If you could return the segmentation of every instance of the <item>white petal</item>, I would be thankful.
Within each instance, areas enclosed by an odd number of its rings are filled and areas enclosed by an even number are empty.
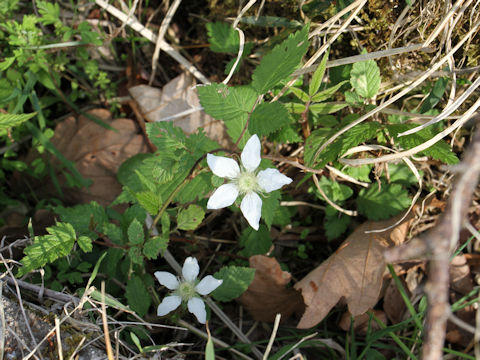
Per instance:
[[[222,208],[227,207],[233,204],[239,193],[237,186],[233,184],[223,184],[215,191],[209,199],[207,205],[207,209],[218,209]]]
[[[286,185],[291,183],[292,179],[282,174],[276,169],[272,168],[268,168],[268,169],[260,171],[257,176],[258,183],[260,187],[268,193],[272,191],[277,190]]]
[[[174,290],[178,288],[179,284],[178,280],[176,276],[168,272],[162,271],[158,271],[154,273],[154,274],[157,279],[160,283],[162,285],[166,287],[171,290]]]
[[[193,297],[195,298],[190,299],[187,304],[189,312],[190,312],[195,315],[199,323],[205,324],[206,320],[206,312],[205,305],[203,300],[197,297]]]
[[[162,303],[158,306],[157,311],[157,315],[159,316],[163,316],[176,309],[181,303],[181,298],[182,297],[173,295],[174,296],[168,296],[163,299]]]
[[[246,194],[241,203],[240,207],[242,212],[244,216],[247,220],[250,225],[257,231],[259,227],[259,223],[261,215],[262,201],[258,194],[253,192],[249,192],[251,193]]]
[[[240,173],[240,169],[238,163],[234,160],[230,158],[223,157],[217,156],[211,154],[207,154],[207,162],[210,168],[214,174],[220,177],[225,178],[235,178]]]
[[[188,257],[185,261],[183,266],[182,271],[183,278],[187,281],[191,282],[195,280],[196,280],[197,277],[199,272],[199,267],[197,259],[193,257]]]
[[[243,166],[249,171],[252,172],[259,166],[261,159],[260,154],[261,150],[261,146],[260,141],[257,135],[253,135],[247,142],[241,154],[241,158]]]
[[[195,290],[201,295],[206,295],[212,292],[213,291],[223,283],[223,280],[219,280],[210,275],[209,275],[205,277],[196,285]]]

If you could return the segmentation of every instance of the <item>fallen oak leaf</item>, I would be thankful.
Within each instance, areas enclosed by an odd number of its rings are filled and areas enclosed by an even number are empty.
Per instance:
[[[293,288],[287,288],[286,285],[291,281],[291,274],[281,270],[280,266],[276,259],[261,255],[254,255],[249,258],[250,267],[256,269],[254,279],[248,288],[238,300],[249,312],[255,320],[270,322],[274,321],[276,314],[280,313],[283,321],[290,317],[293,313],[303,314],[304,305],[301,294]]]
[[[366,312],[375,305],[379,297],[386,265],[383,255],[384,250],[391,246],[400,244],[405,238],[412,215],[394,228],[380,233],[364,233],[367,231],[386,228],[392,225],[402,217],[403,213],[396,217],[388,220],[375,222],[369,221],[361,225],[340,245],[339,249],[320,265],[295,285],[295,289],[301,290],[306,306],[306,310],[297,326],[299,328],[310,328],[319,323],[338,302],[341,298],[345,298],[350,312],[354,317]]]

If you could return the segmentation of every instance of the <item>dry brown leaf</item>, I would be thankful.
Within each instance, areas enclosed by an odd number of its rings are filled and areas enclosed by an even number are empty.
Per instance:
[[[389,282],[383,298],[383,308],[387,317],[393,325],[399,323],[403,320],[403,316],[407,308],[405,302],[402,297],[400,291],[397,286],[394,280],[392,278]],[[403,282],[403,286],[406,292],[408,297],[410,297],[410,293],[407,284],[403,281],[403,277],[399,279]]]
[[[88,112],[117,130],[115,131],[106,129],[83,116],[77,119],[72,116],[68,118],[56,127],[54,136],[51,141],[66,158],[74,162],[81,175],[93,181],[89,188],[76,189],[66,188],[65,192],[66,200],[75,203],[81,203],[96,201],[105,206],[110,204],[121,192],[121,186],[118,182],[116,176],[117,170],[123,162],[132,156],[147,151],[147,147],[142,135],[138,134],[138,130],[135,122],[129,119],[112,119],[110,112],[104,109],[95,109]],[[61,185],[65,181],[62,174],[59,178]]]
[[[464,295],[468,294],[473,288],[473,281],[471,275],[470,270],[466,257],[462,254],[461,254],[454,257],[451,262],[450,267],[450,279],[451,287],[456,291]]]
[[[150,122],[169,121],[173,121],[174,125],[180,127],[187,134],[194,133],[200,126],[204,129],[207,136],[216,141],[222,146],[227,147],[231,144],[224,125],[222,121],[213,119],[202,110],[196,110],[181,117],[177,117],[171,120],[169,118],[190,110],[201,107],[195,86],[195,82],[192,76],[186,73],[182,73],[164,86],[162,90],[146,85],[140,85],[132,87],[128,90],[137,103],[145,119]]]
[[[362,314],[375,305],[378,299],[382,285],[382,280],[386,265],[382,254],[386,248],[400,243],[405,239],[410,221],[406,220],[391,230],[379,233],[365,233],[365,231],[382,229],[394,224],[402,215],[388,220],[376,222],[369,221],[359,226],[339,248],[336,252],[299,282],[294,287],[301,291],[306,305],[306,310],[297,326],[299,328],[309,328],[315,326],[327,315],[330,310],[341,298],[345,298],[350,312],[353,316]]]
[[[238,300],[250,313],[255,320],[273,322],[277,313],[282,314],[282,320],[285,320],[294,313],[302,314],[304,306],[302,297],[300,293],[292,288],[285,288],[291,279],[291,274],[281,270],[280,266],[276,259],[261,255],[256,255],[249,258],[250,267],[256,269],[254,280],[246,291],[242,295]]]

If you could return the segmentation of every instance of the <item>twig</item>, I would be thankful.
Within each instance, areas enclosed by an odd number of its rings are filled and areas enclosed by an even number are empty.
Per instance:
[[[59,360],[63,360],[63,351],[61,335],[60,330],[60,323],[58,317],[55,316],[55,321],[54,319],[55,325],[55,329],[57,342],[58,346],[57,348],[58,352],[58,356]]]
[[[263,358],[262,360],[267,360],[268,358],[268,356],[272,348],[278,329],[280,323],[281,315],[280,313],[277,313],[274,322],[274,326],[272,331],[271,336],[267,345],[267,347],[264,353]]]
[[[109,360],[114,360],[114,357],[112,348],[110,340],[109,328],[108,327],[106,310],[105,299],[105,283],[106,282],[102,281],[101,286],[101,316],[103,325],[105,344],[107,355]]]
[[[459,233],[463,226],[464,221],[467,217],[471,200],[477,184],[480,173],[480,163],[478,159],[480,155],[480,126],[476,131],[471,145],[466,152],[465,158],[457,169],[461,172],[454,183],[453,190],[445,211],[436,227],[432,229],[420,238],[416,238],[407,244],[386,251],[385,258],[387,262],[395,262],[416,257],[429,256],[429,274],[426,289],[428,301],[428,309],[425,328],[426,332],[423,349],[423,360],[434,360],[442,358],[442,349],[445,337],[446,324],[450,311],[448,300],[449,278],[449,262],[450,256],[459,239]]]

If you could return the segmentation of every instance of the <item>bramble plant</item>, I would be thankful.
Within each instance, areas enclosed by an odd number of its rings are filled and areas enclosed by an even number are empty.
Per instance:
[[[272,245],[269,230],[273,226],[283,227],[296,221],[296,212],[280,206],[282,198],[281,188],[293,180],[278,171],[272,160],[261,157],[262,144],[278,144],[299,147],[304,142],[303,170],[321,170],[328,164],[333,170],[348,176],[365,185],[359,191],[354,184],[344,185],[323,175],[315,185],[308,171],[297,184],[306,183],[309,193],[321,201],[329,200],[324,216],[325,230],[328,239],[336,239],[348,229],[350,217],[338,211],[343,206],[355,206],[359,214],[374,220],[388,218],[409,207],[412,201],[409,191],[417,181],[404,165],[389,165],[393,177],[366,164],[355,169],[342,164],[342,158],[350,156],[349,150],[366,142],[382,146],[394,144],[399,148],[411,148],[435,135],[428,129],[397,139],[396,134],[414,127],[391,117],[387,122],[374,120],[357,125],[321,150],[327,140],[372,107],[380,87],[380,71],[375,61],[371,60],[344,66],[339,77],[326,81],[327,54],[320,62],[309,82],[305,76],[283,92],[283,87],[300,64],[309,47],[308,36],[310,26],[304,26],[277,45],[263,57],[253,72],[250,83],[238,86],[215,83],[198,87],[198,94],[205,113],[225,123],[232,149],[223,149],[200,129],[189,136],[170,122],[148,123],[145,128],[150,141],[157,149],[155,153],[136,155],[124,163],[117,174],[123,190],[111,207],[103,208],[95,202],[70,208],[58,206],[54,209],[61,221],[47,229],[49,234],[35,237],[33,244],[27,247],[18,276],[22,276],[66,256],[98,260],[102,253],[107,253],[100,270],[126,285],[125,293],[111,284],[108,290],[112,296],[125,297],[129,307],[143,317],[150,309],[155,282],[147,263],[160,259],[168,247],[171,234],[180,231],[191,232],[205,225],[205,216],[209,209],[229,208],[234,214],[237,210],[236,198],[243,197],[239,206],[247,222],[242,222],[241,251],[246,256],[266,253]],[[206,319],[203,301],[197,296],[211,294],[216,301],[229,301],[241,295],[253,280],[254,270],[234,262],[214,274],[216,281],[208,284],[195,282],[198,272],[196,259],[190,257],[185,260],[183,280],[163,271],[154,273],[161,284],[174,291],[174,295],[165,298],[158,308],[158,315],[165,315],[184,302],[202,324]],[[30,58],[25,51],[39,51],[46,43],[34,31],[36,23],[55,24],[55,31],[69,39],[71,35],[56,22],[55,6],[42,3],[45,15],[39,20],[27,18],[22,24],[10,24],[11,37],[16,26],[28,32],[30,40],[18,39],[28,49],[18,53],[9,48],[10,54],[1,66],[5,70],[17,62],[28,68],[42,81],[56,83],[48,75],[50,68],[42,67],[46,60],[35,66],[28,63]],[[213,50],[228,53],[238,48],[238,34],[229,27],[211,24],[208,28]],[[451,165],[459,160],[445,142],[440,141],[422,153]],[[96,44],[97,38],[88,37],[89,29],[78,29],[81,36]],[[113,209],[114,205],[129,205],[122,214]],[[372,181],[373,177],[382,183],[381,191]],[[144,226],[148,217],[154,218],[150,227]],[[298,256],[305,257],[305,248],[298,249]],[[9,121],[27,121],[27,118],[16,118]],[[96,82],[103,83],[97,71]],[[351,113],[341,112],[347,108],[354,109]],[[234,159],[240,156],[241,168]],[[54,66],[67,66],[64,61]],[[220,226],[230,226],[227,221]]]

